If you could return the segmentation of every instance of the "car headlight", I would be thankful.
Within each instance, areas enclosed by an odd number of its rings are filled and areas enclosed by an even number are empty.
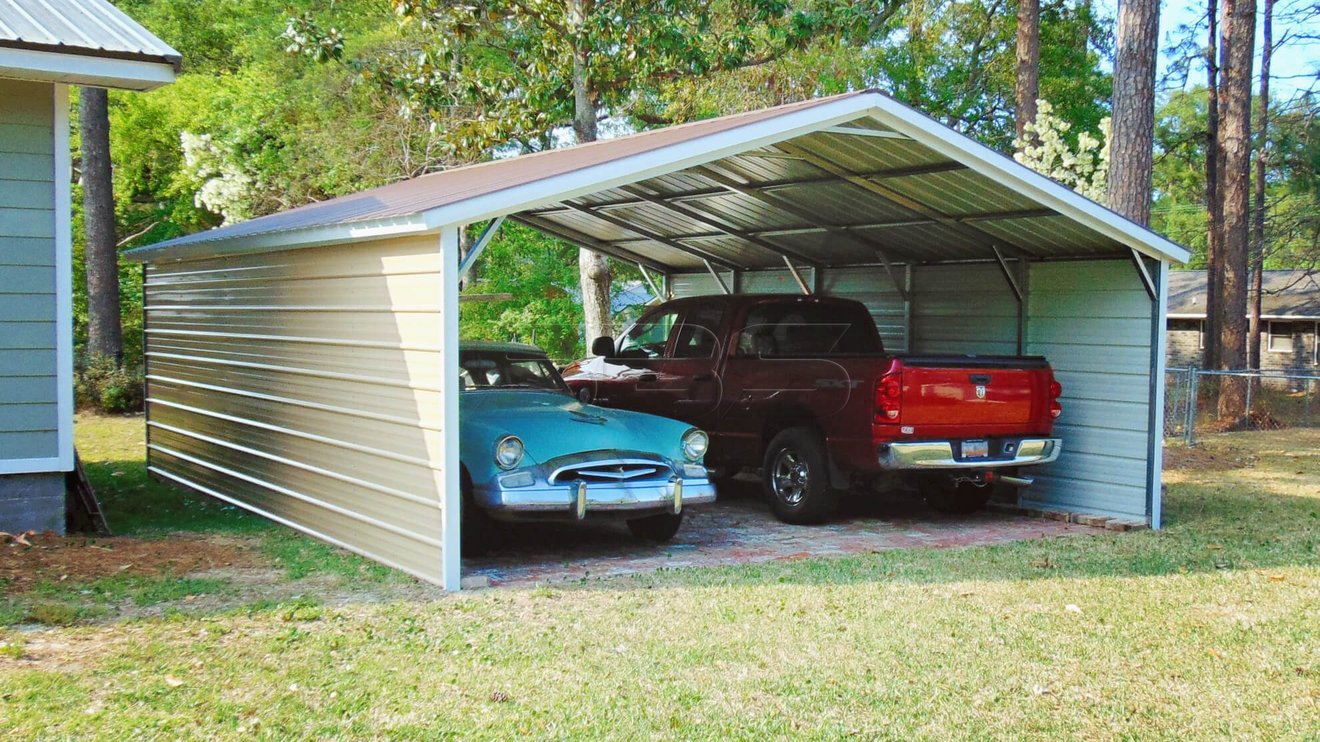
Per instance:
[[[704,431],[694,428],[684,433],[682,440],[682,447],[684,455],[691,461],[700,461],[704,456],[707,451],[709,443],[709,437]]]
[[[517,436],[509,435],[498,440],[495,449],[495,462],[502,469],[513,469],[521,463],[525,450],[523,442]]]

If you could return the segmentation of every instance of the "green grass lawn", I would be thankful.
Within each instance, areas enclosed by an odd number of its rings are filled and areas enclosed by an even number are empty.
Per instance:
[[[251,540],[287,580],[364,584],[361,600],[325,601],[314,591],[258,601],[235,585],[189,588],[213,593],[210,608],[129,619],[91,616],[70,627],[10,628],[0,649],[0,733],[14,737],[212,737],[569,738],[1056,738],[1320,738],[1320,430],[1216,436],[1184,467],[1167,473],[1166,529],[961,549],[893,551],[857,557],[672,572],[552,588],[502,589],[381,601],[363,564],[251,518],[147,481],[142,474],[139,420],[80,420],[80,445],[116,527],[155,538],[180,528]]]

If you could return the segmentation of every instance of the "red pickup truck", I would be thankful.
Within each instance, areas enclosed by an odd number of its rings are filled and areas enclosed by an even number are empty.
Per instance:
[[[1021,467],[1055,461],[1062,444],[1051,432],[1060,411],[1061,388],[1044,357],[887,354],[871,315],[863,304],[842,298],[795,295],[723,295],[674,300],[652,307],[618,339],[598,338],[591,349],[594,356],[567,367],[564,377],[581,400],[681,419],[708,431],[712,439],[705,459],[714,479],[731,477],[744,468],[757,467],[776,516],[789,523],[818,523],[833,514],[840,491],[863,486],[876,490],[893,489],[898,477],[913,477],[927,501],[940,511],[969,512],[984,505],[996,483],[1027,486],[1032,479],[1019,473]]]

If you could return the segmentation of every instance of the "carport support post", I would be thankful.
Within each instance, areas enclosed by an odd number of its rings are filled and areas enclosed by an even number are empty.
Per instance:
[[[442,382],[444,446],[442,467],[443,481],[441,508],[442,586],[446,591],[458,591],[461,581],[461,485],[459,451],[459,339],[460,225],[447,225],[440,231],[442,353],[440,361],[443,365]]]

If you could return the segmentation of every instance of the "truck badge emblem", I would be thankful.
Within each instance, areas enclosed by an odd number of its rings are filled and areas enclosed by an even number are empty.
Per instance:
[[[977,385],[975,389],[977,399],[985,399],[986,395],[986,385]]]

